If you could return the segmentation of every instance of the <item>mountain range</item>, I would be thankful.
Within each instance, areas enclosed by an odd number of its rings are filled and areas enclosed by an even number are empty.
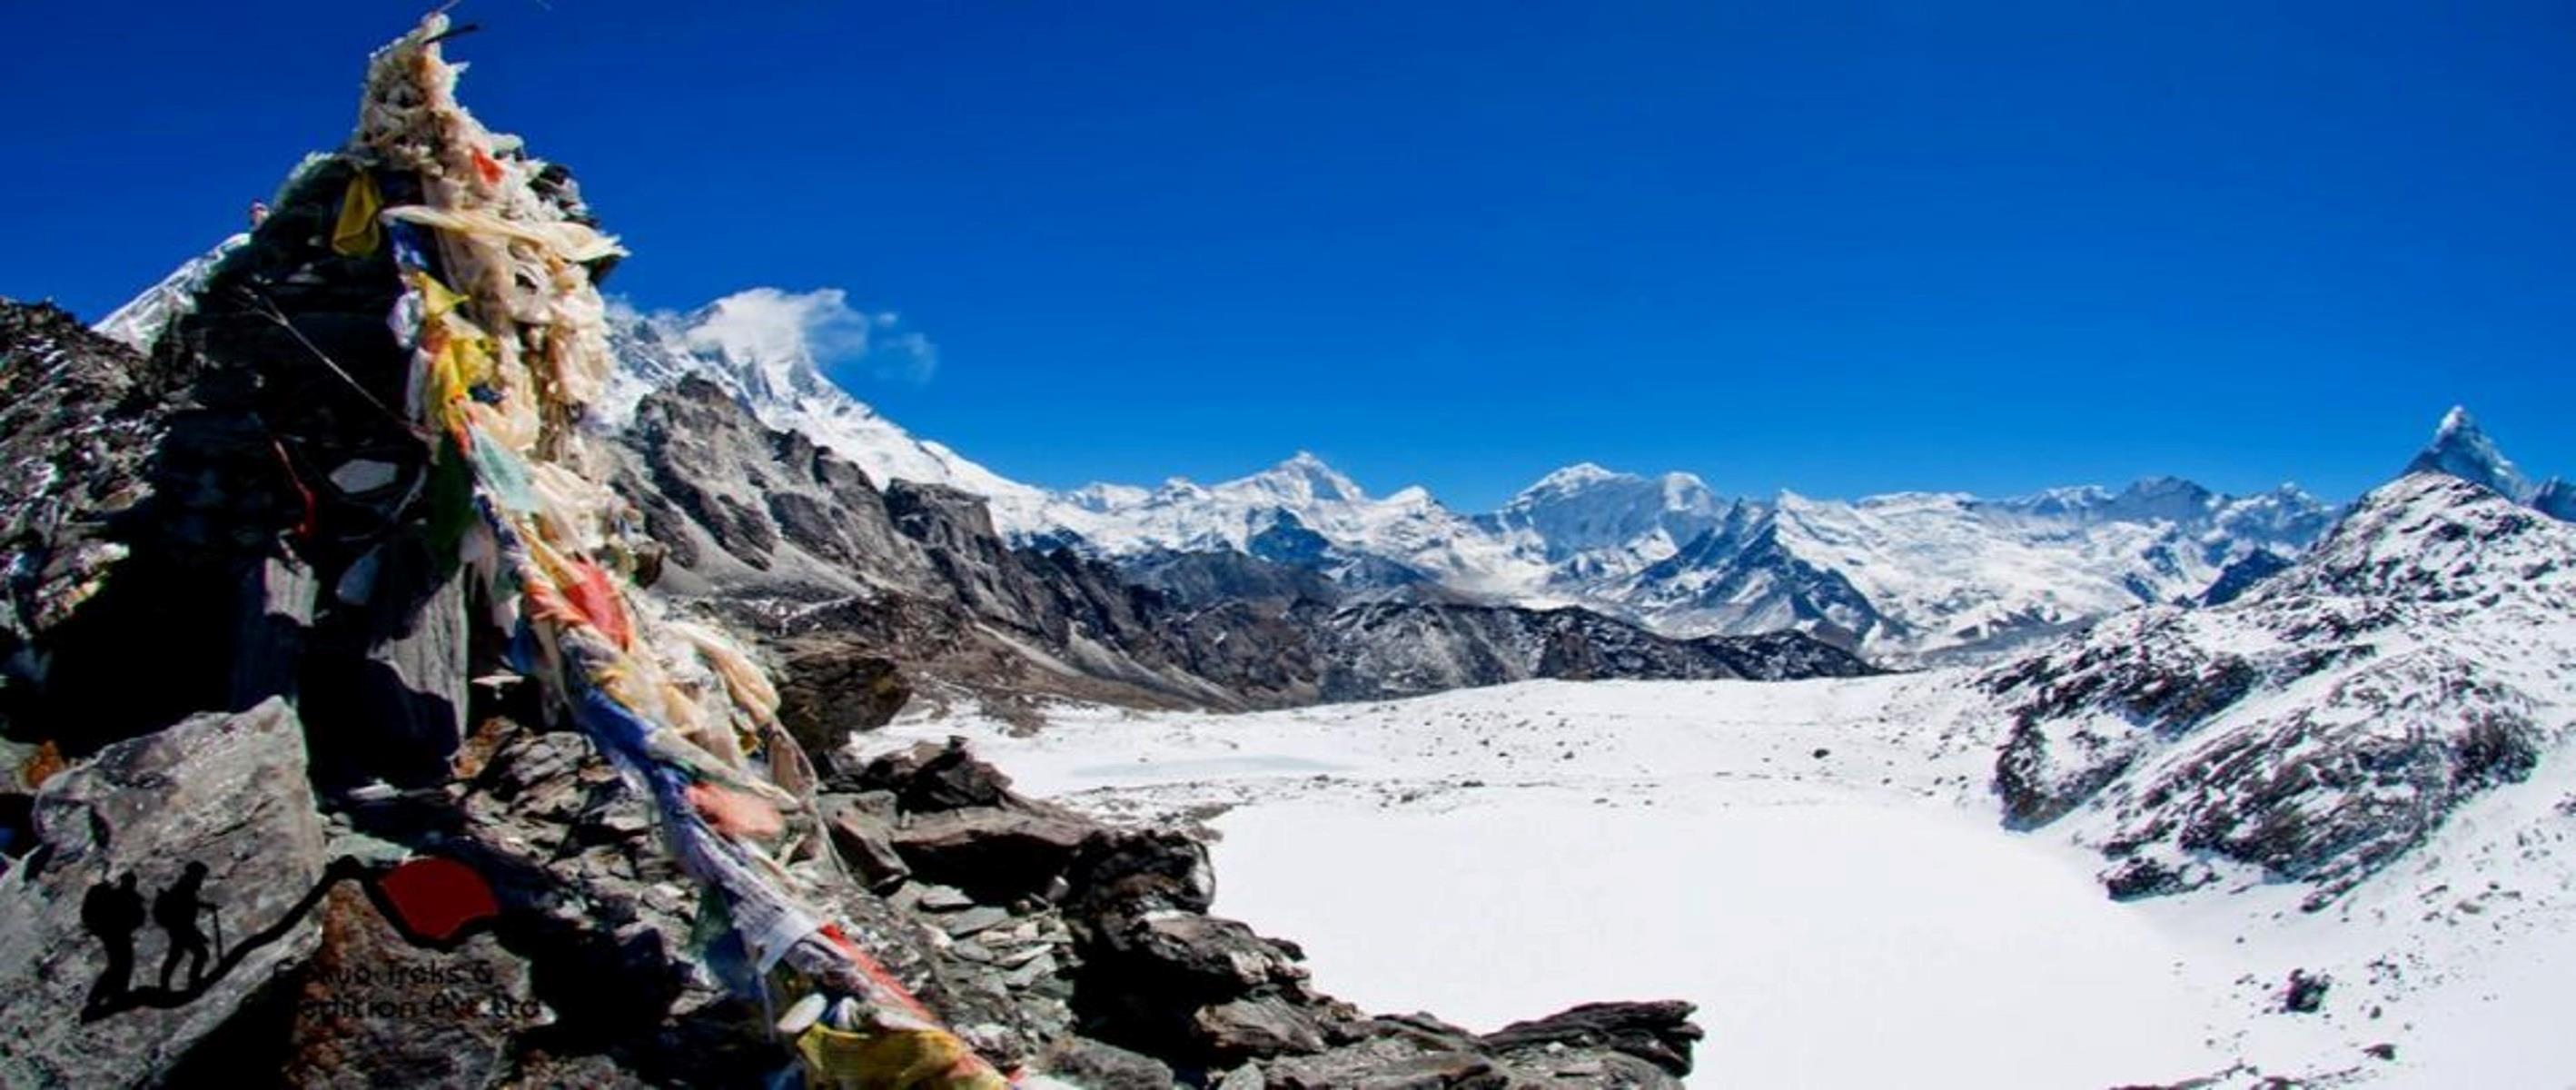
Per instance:
[[[2116,490],[2087,484],[1998,499],[1934,491],[1822,500],[1784,491],[1770,498],[1722,497],[1691,473],[1629,474],[1586,462],[1551,472],[1490,513],[1458,513],[1417,485],[1378,497],[1310,452],[1238,479],[1203,485],[1177,476],[1153,487],[1104,483],[1057,491],[1010,479],[937,442],[916,437],[829,379],[803,337],[773,335],[739,312],[784,296],[755,288],[687,314],[614,309],[610,340],[621,367],[599,409],[606,428],[626,428],[649,393],[691,375],[707,381],[769,429],[802,434],[883,485],[898,481],[949,488],[979,498],[1001,543],[1046,552],[1060,547],[1153,586],[1185,568],[1209,591],[1207,553],[1228,553],[1315,575],[1332,598],[1546,609],[1575,606],[1679,640],[1797,630],[1887,667],[1998,660],[2043,638],[2137,605],[2226,602],[2288,564],[2333,525],[2341,511],[2291,484],[2248,495],[2226,495],[2176,477],[2148,477]],[[2457,407],[2405,469],[2443,471],[2563,521],[2576,518],[2576,484],[2531,480]],[[103,333],[139,345],[186,302],[221,247],[98,324]]]
[[[709,379],[771,428],[801,432],[878,479],[948,486],[984,498],[998,533],[1016,546],[1063,547],[1134,573],[1160,567],[1171,554],[1226,551],[1314,572],[1347,594],[1543,608],[1576,605],[1678,638],[1800,630],[1889,666],[1996,659],[2033,640],[2135,605],[2228,599],[2304,550],[2334,523],[2338,509],[2292,485],[2239,497],[2173,477],[2150,477],[2117,489],[2076,486],[2003,499],[1918,491],[1836,501],[1783,492],[1771,498],[1722,497],[1688,472],[1643,476],[1582,463],[1546,475],[1491,513],[1461,514],[1417,486],[1378,496],[1308,452],[1242,478],[1207,485],[1176,477],[1153,487],[1100,483],[1060,492],[1009,479],[938,443],[917,438],[832,383],[801,344],[727,335],[726,300],[691,315],[620,313],[614,342],[625,368],[608,402],[610,424],[621,423],[648,390],[685,374]],[[2576,514],[2576,488],[2560,480],[2531,484],[2461,410],[2454,410],[2413,463],[2472,480],[2563,520]]]

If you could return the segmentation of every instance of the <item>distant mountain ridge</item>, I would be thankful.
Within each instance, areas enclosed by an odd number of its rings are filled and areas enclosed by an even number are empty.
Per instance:
[[[1301,452],[1266,471],[1209,485],[1174,477],[1154,487],[1100,483],[1058,493],[1008,479],[939,444],[917,439],[828,381],[809,354],[736,344],[706,333],[718,316],[713,308],[690,316],[620,314],[615,344],[626,368],[607,402],[613,424],[648,390],[693,373],[729,391],[769,427],[803,432],[880,479],[947,485],[987,499],[997,530],[1016,543],[1063,547],[1132,567],[1162,555],[1224,549],[1314,571],[1347,589],[1532,607],[1580,604],[1681,638],[1798,628],[1889,661],[1905,662],[2011,643],[2142,602],[2193,600],[2252,552],[2296,553],[2331,521],[2331,509],[2292,486],[2253,496],[2222,496],[2176,478],[2146,479],[2119,491],[2075,487],[1997,501],[1956,494],[1900,494],[1843,502],[1785,494],[1766,500],[1721,497],[1687,472],[1645,477],[1584,463],[1551,473],[1490,514],[1462,515],[1417,486],[1376,497],[1314,455]]]
[[[1300,452],[1266,471],[1209,485],[1175,477],[1153,487],[1100,483],[1060,492],[1009,479],[939,443],[917,438],[828,379],[805,343],[731,336],[733,296],[692,314],[614,312],[611,342],[623,366],[601,406],[603,425],[622,427],[646,393],[693,374],[725,390],[767,427],[803,433],[877,479],[946,486],[983,498],[1004,540],[1041,549],[1061,546],[1134,572],[1161,556],[1224,550],[1310,571],[1355,594],[1542,608],[1577,604],[1680,638],[1799,629],[1894,666],[1988,658],[2129,606],[2229,597],[2305,549],[2336,519],[2336,509],[2292,485],[2244,496],[2220,494],[2178,477],[2148,477],[2117,490],[2085,485],[1997,499],[1954,493],[1899,493],[1845,500],[1721,497],[1688,472],[1643,477],[1585,462],[1550,473],[1489,514],[1460,514],[1418,486],[1377,497],[1311,453]],[[2409,469],[2439,469],[2564,520],[2576,517],[2576,487],[2559,478],[2534,485],[2457,409]],[[121,338],[144,336],[130,307],[114,323]]]

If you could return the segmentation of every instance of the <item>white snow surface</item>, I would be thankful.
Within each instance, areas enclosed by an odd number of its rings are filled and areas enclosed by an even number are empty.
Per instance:
[[[2102,863],[2062,830],[2006,831],[1988,786],[2002,721],[1963,671],[1797,682],[1533,682],[1398,701],[1224,716],[1062,706],[1031,736],[973,715],[907,717],[862,742],[871,751],[962,733],[1024,789],[1121,822],[1216,816],[1217,911],[1304,945],[1319,988],[1378,1011],[1426,1010],[1481,1032],[1591,999],[1675,997],[1700,1004],[1699,1086],[2075,1088],[2215,1077],[2214,1086],[2252,1087],[2271,1074],[2367,1086],[2554,1086],[2576,1069],[2576,1038],[2542,1028],[2576,1002],[2576,884],[2565,841],[2576,828],[2576,757],[2553,751],[2531,779],[2472,799],[2426,846],[2318,913],[2297,910],[2304,887],[2245,880],[2176,897],[2114,903],[2091,877]],[[2292,968],[2333,979],[2319,1014],[2278,1010]],[[2393,1061],[2363,1053],[2381,1042],[2398,1047]]]

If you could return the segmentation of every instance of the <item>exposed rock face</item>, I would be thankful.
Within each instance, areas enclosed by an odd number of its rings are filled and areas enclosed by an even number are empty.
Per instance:
[[[203,1049],[224,1047],[245,1014],[290,995],[294,969],[313,957],[322,929],[297,911],[323,875],[325,834],[308,781],[301,727],[285,703],[273,700],[238,715],[202,714],[154,734],[115,744],[46,782],[36,797],[37,847],[0,879],[0,992],[0,1081],[12,1085],[104,1086],[155,1085],[171,1079]],[[201,986],[190,987],[191,967],[184,959],[164,989],[162,968],[174,943],[157,895],[178,885],[195,865],[203,865],[202,900],[212,905]],[[137,879],[125,924],[106,927],[130,936],[125,980],[111,979],[110,944],[92,933],[103,913],[92,902],[130,876]],[[146,926],[146,897],[156,906]]]
[[[1856,656],[1801,633],[1674,640],[1586,610],[1378,602],[1348,606],[1316,619],[1327,696],[1337,699],[1372,699],[1423,694],[1453,688],[1528,680],[1785,678],[1858,675],[1874,672]]]
[[[1989,672],[1981,683],[2003,700],[2015,723],[1997,761],[1995,784],[2014,825],[2081,819],[2080,835],[2115,862],[2103,879],[2116,896],[2170,893],[2217,881],[2228,865],[2314,885],[2317,908],[2426,838],[2470,796],[2527,775],[2564,721],[2547,700],[2576,615],[2576,532],[2465,479],[2419,472],[2374,491],[2306,558],[2233,603],[2199,610],[2147,609],[2117,617],[2047,651]]]
[[[2227,566],[2198,599],[2200,606],[2222,605],[2241,597],[2259,583],[2290,567],[2292,562],[2269,550],[2258,549]]]
[[[0,497],[0,729],[50,736],[77,755],[209,707],[246,707],[272,690],[239,692],[242,669],[273,653],[262,628],[235,629],[242,597],[258,599],[266,583],[261,544],[295,519],[275,440],[244,418],[207,403],[227,396],[228,383],[203,383],[183,353],[147,358],[83,328],[58,309],[0,301]],[[235,648],[235,655],[186,655],[156,667],[154,685],[134,686],[126,633],[146,624],[172,642]]]
[[[25,305],[0,299],[0,729],[42,692],[54,644],[75,634],[64,630],[73,613],[105,589],[108,570],[131,551],[111,522],[151,495],[149,456],[167,427],[168,384],[154,384],[134,350],[92,333],[69,314],[48,304]]]

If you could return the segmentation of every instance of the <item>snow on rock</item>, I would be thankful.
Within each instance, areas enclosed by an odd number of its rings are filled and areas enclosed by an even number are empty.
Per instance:
[[[250,235],[243,233],[229,236],[203,255],[188,260],[164,278],[106,316],[92,327],[95,332],[142,352],[150,352],[160,333],[179,317],[191,312],[196,304],[196,296],[221,261],[250,241]]]
[[[2576,656],[2576,532],[2456,476],[2414,473],[2373,492],[2306,558],[2233,603],[2200,610],[2153,608],[2130,612],[1981,678],[2014,723],[1995,772],[2008,817],[2026,826],[2072,817],[2076,836],[2115,861],[2105,883],[2123,897],[2168,893],[2222,881],[2242,867],[2260,877],[2311,884],[2308,908],[2318,908],[2427,839],[2473,795],[2525,780],[2576,718],[2576,682],[2564,665]]]

